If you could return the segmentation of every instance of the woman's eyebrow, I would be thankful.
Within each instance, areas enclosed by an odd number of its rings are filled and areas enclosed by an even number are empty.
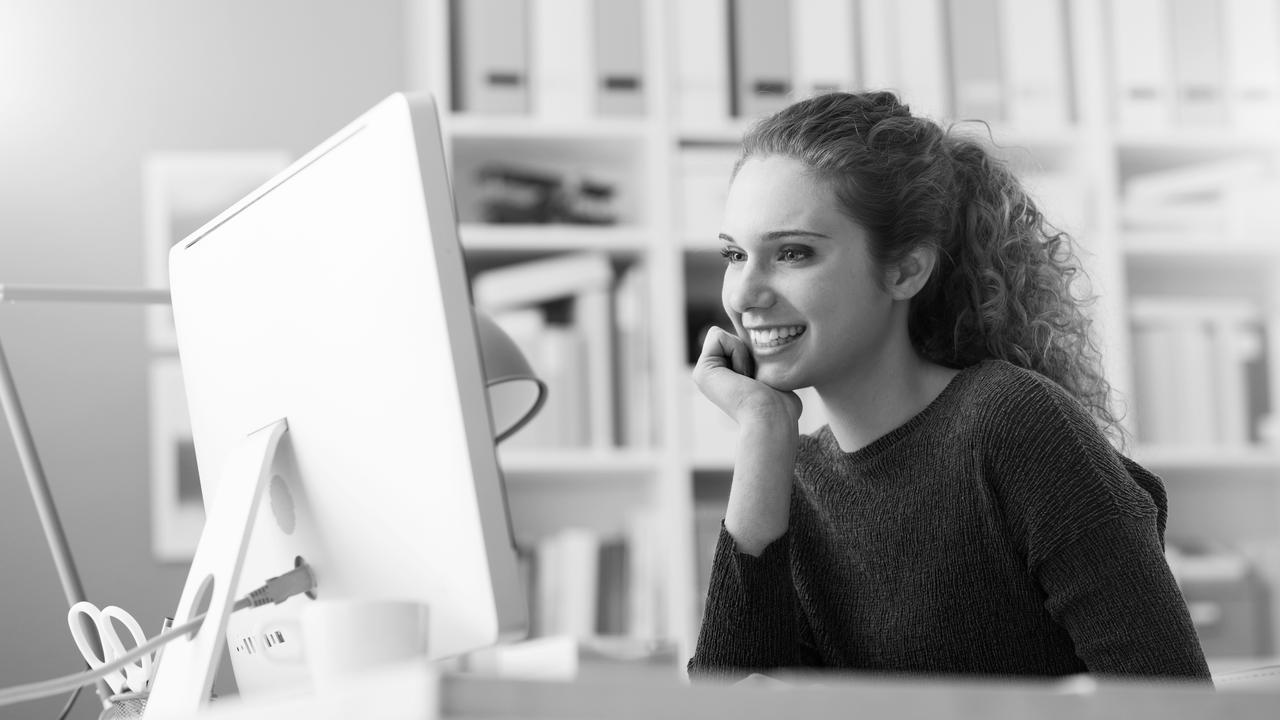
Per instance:
[[[768,232],[761,236],[761,242],[776,242],[785,239],[799,237],[803,238],[830,239],[830,236],[819,232],[796,229],[783,229]],[[736,241],[729,235],[725,233],[719,233],[719,239],[728,243],[735,243]]]

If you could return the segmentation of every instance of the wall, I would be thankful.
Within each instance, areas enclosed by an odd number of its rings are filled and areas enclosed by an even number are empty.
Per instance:
[[[149,151],[282,148],[297,156],[404,83],[404,8],[401,0],[208,0],[203,2],[151,0],[0,0],[0,283],[138,286],[143,282],[141,160]],[[146,355],[143,314],[137,307],[0,305],[0,339],[8,356],[89,597],[101,605],[116,603],[134,613],[150,633],[176,607],[186,568],[152,561],[149,538]],[[82,665],[65,625],[65,603],[6,425],[0,454],[0,687],[70,673]],[[53,716],[63,701],[61,697],[0,710],[0,717]],[[96,696],[81,697],[74,717],[97,717]]]

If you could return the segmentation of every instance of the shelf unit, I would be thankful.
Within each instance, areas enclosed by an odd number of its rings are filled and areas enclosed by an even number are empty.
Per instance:
[[[681,658],[691,654],[701,609],[695,505],[724,490],[732,461],[725,452],[693,447],[699,414],[688,373],[691,305],[714,314],[719,292],[714,240],[686,234],[680,216],[680,161],[688,150],[734,148],[750,120],[716,116],[690,124],[675,109],[675,0],[643,0],[645,115],[634,118],[578,118],[560,121],[529,115],[478,116],[464,112],[445,112],[442,124],[458,189],[458,169],[472,160],[465,155],[496,146],[591,153],[593,148],[624,154],[630,193],[637,200],[624,222],[612,227],[485,225],[460,206],[462,242],[472,265],[484,267],[565,251],[599,249],[620,265],[643,264],[648,270],[648,302],[655,434],[652,446],[644,449],[521,451],[502,456],[513,494],[513,513],[538,513],[538,531],[583,521],[603,527],[621,517],[617,504],[642,503],[657,512],[666,624],[662,633],[678,643]],[[1114,101],[1109,6],[1104,0],[1065,0],[1073,121],[1061,128],[994,126],[988,131],[1014,168],[1067,180],[1077,194],[1058,222],[1079,241],[1093,288],[1100,297],[1093,314],[1106,352],[1105,371],[1128,410],[1124,425],[1140,439],[1127,452],[1165,478],[1171,499],[1170,539],[1183,539],[1189,527],[1215,541],[1248,546],[1271,588],[1271,628],[1280,628],[1280,446],[1175,448],[1144,446],[1132,412],[1136,384],[1129,304],[1135,289],[1146,288],[1168,265],[1197,269],[1250,264],[1247,293],[1264,305],[1267,407],[1280,415],[1280,233],[1226,241],[1213,233],[1161,234],[1126,232],[1122,220],[1122,191],[1129,172],[1153,158],[1170,165],[1223,154],[1256,154],[1280,166],[1280,131],[1205,127],[1137,131],[1118,126]],[[444,110],[452,108],[449,0],[411,0],[408,27],[408,89],[433,91]],[[1230,513],[1249,506],[1250,522],[1235,523]],[[987,134],[988,128],[973,123],[960,131]]]

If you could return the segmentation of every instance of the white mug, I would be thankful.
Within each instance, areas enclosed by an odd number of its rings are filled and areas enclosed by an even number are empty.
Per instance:
[[[303,653],[315,687],[320,691],[340,683],[343,677],[389,663],[426,655],[428,639],[428,609],[426,605],[411,601],[355,599],[336,599],[311,601],[302,611],[300,618],[304,644]]]

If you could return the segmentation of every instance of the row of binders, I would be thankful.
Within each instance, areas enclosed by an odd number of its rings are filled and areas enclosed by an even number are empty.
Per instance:
[[[480,114],[523,114],[562,119],[617,115],[642,115],[650,111],[653,67],[669,67],[678,117],[684,125],[707,126],[735,117],[755,117],[777,109],[794,99],[818,93],[864,87],[897,89],[918,112],[935,117],[973,118],[1031,126],[1068,124],[1072,116],[1066,7],[1063,0],[683,0],[669,3],[664,63],[651,63],[646,55],[659,45],[647,37],[646,4],[664,0],[455,0],[451,3],[454,110]]]
[[[1280,0],[1123,0],[1109,3],[1116,120],[1121,128],[1145,131],[1174,126],[1229,126],[1273,130],[1280,124]]]
[[[653,513],[637,509],[629,517],[621,534],[607,535],[589,528],[565,527],[542,538],[522,555],[522,569],[530,608],[530,635],[534,637],[559,636],[586,638],[601,636],[624,636],[647,640],[661,638],[665,632],[664,588]]]
[[[647,106],[644,35],[645,0],[451,0],[452,82],[454,111],[484,114],[526,114],[562,118],[645,114]]]
[[[549,389],[544,406],[530,423],[504,442],[504,448],[577,448],[652,447],[654,434],[650,331],[648,325],[648,272],[638,263],[617,272],[607,254],[584,250],[482,270],[471,279],[475,307],[488,313],[514,340]]]
[[[1266,416],[1271,412],[1266,394],[1263,323],[1259,306],[1245,299],[1150,296],[1134,298],[1130,309],[1133,328],[1134,367],[1138,438],[1145,444],[1160,446],[1241,448],[1266,442]]]

